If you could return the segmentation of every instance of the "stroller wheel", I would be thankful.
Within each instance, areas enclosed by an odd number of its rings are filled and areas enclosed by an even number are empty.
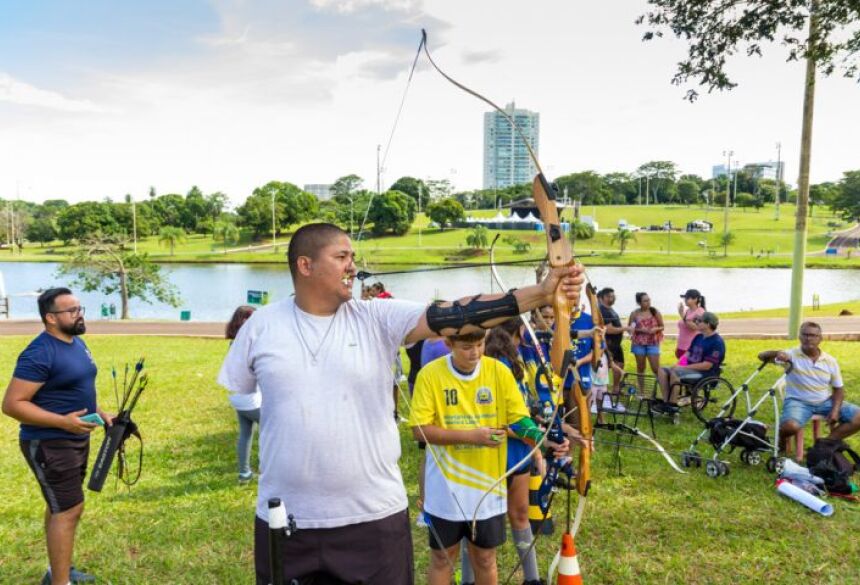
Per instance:
[[[743,450],[742,450],[740,454],[740,458],[741,462],[746,464],[749,465],[750,463],[749,459],[749,455],[750,453],[745,449]]]
[[[762,457],[760,452],[754,451],[750,451],[747,456],[747,463],[754,466],[760,465],[762,461]]]
[[[782,473],[784,469],[784,459],[771,456],[768,459],[766,465],[767,470],[772,473]]]
[[[720,461],[719,464],[720,474],[725,476],[729,474],[730,469],[727,463]]]
[[[719,462],[712,460],[708,460],[705,465],[705,470],[708,477],[715,478],[719,477],[721,473],[720,465]]]

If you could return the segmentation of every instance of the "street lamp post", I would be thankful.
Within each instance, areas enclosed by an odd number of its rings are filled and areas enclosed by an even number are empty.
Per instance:
[[[724,210],[724,239],[728,239],[729,215],[729,193],[731,182],[731,158],[734,154],[734,150],[723,151],[723,155],[727,157],[726,180],[726,190]],[[724,249],[727,256],[727,244],[724,244],[725,248]]]

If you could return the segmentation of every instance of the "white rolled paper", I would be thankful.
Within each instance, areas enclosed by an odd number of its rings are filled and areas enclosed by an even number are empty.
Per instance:
[[[281,529],[287,527],[287,518],[286,509],[283,503],[278,499],[273,498],[269,500],[268,521],[270,529]]]
[[[777,481],[777,491],[783,495],[793,500],[826,517],[831,516],[834,511],[832,506],[819,498],[803,490],[784,480]]]

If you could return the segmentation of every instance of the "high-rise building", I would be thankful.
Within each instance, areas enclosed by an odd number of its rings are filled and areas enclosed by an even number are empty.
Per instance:
[[[304,184],[303,190],[314,195],[321,201],[327,200],[331,198],[331,189],[332,185],[328,184]]]
[[[784,181],[784,161],[777,162],[773,161],[741,164],[733,160],[731,172],[733,173],[739,169],[747,173],[754,179],[768,179]],[[712,178],[717,178],[727,175],[726,164],[712,165]]]
[[[484,189],[501,188],[531,182],[537,171],[525,145],[507,119],[497,111],[484,113],[484,154],[483,185]],[[540,117],[539,113],[517,108],[513,102],[504,107],[506,112],[520,129],[537,155],[539,148],[539,137]]]

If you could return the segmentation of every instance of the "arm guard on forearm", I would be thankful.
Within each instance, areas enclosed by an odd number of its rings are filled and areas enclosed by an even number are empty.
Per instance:
[[[483,328],[486,322],[501,318],[519,316],[520,310],[516,298],[510,290],[504,297],[491,300],[480,300],[480,294],[474,297],[464,304],[454,301],[450,307],[442,307],[438,302],[431,305],[427,311],[427,322],[430,329],[441,336],[444,329],[453,329],[455,336],[465,325],[472,325]]]

